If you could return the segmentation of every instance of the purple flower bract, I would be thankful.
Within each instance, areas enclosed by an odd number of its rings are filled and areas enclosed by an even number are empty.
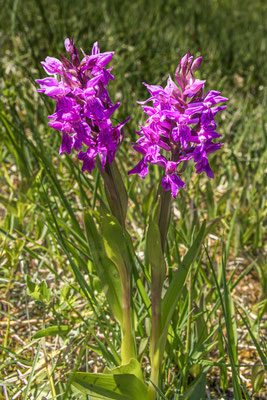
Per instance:
[[[205,81],[195,78],[194,74],[201,64],[201,56],[194,61],[189,51],[180,61],[175,74],[175,78],[178,85],[169,77],[166,87],[157,86],[144,84],[152,96],[144,102],[139,102],[148,116],[145,124],[138,133],[140,137],[134,145],[134,149],[144,156],[141,160],[128,174],[136,173],[143,178],[148,174],[149,164],[157,164],[165,169],[165,176],[162,180],[162,186],[166,191],[171,190],[172,195],[176,198],[179,187],[186,187],[180,176],[185,167],[188,160],[194,159],[197,174],[205,171],[208,177],[213,178],[214,176],[209,164],[207,155],[221,148],[221,143],[213,143],[213,140],[221,136],[216,131],[214,116],[227,106],[218,106],[217,104],[226,101],[227,98],[222,97],[218,91],[210,91],[204,96],[204,85]],[[153,107],[145,105],[152,100]],[[185,164],[177,171],[179,163]]]
[[[83,56],[82,61],[72,39],[65,39],[65,47],[70,56],[70,60],[61,55],[60,60],[48,56],[42,64],[47,74],[53,76],[42,79],[36,80],[40,87],[39,91],[57,100],[55,113],[48,117],[50,119],[49,126],[62,132],[62,142],[59,153],[67,152],[69,155],[73,147],[78,153],[78,159],[83,161],[82,172],[86,170],[90,173],[94,169],[97,155],[99,154],[103,170],[107,160],[110,164],[114,159],[117,148],[123,138],[123,127],[129,118],[118,126],[113,126],[110,117],[121,103],[113,105],[107,91],[108,80],[115,79],[111,73],[112,68],[106,69],[106,65],[110,62],[114,53],[112,52],[100,53],[97,42],[93,44],[92,55],[86,55],[82,50]]]

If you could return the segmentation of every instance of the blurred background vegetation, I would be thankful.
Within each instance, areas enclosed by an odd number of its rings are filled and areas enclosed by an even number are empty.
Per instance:
[[[97,173],[82,175],[76,154],[58,156],[61,135],[47,126],[47,115],[52,114],[56,103],[36,92],[35,78],[46,77],[40,63],[47,55],[57,57],[64,51],[64,38],[70,37],[88,54],[94,42],[98,41],[101,51],[115,51],[112,63],[115,80],[110,83],[111,98],[122,103],[115,117],[121,121],[131,114],[131,119],[125,129],[125,139],[118,153],[118,160],[130,194],[128,225],[134,239],[137,252],[143,241],[145,224],[151,208],[152,192],[159,178],[159,171],[155,168],[145,182],[139,178],[126,176],[137,160],[130,144],[137,138],[134,132],[145,118],[137,101],[149,97],[143,83],[165,85],[169,74],[173,77],[179,59],[189,50],[194,57],[203,56],[203,62],[197,76],[207,80],[206,90],[218,90],[229,99],[227,108],[217,120],[219,133],[223,135],[224,147],[210,159],[216,177],[212,182],[202,175],[197,177],[191,165],[186,172],[187,190],[183,190],[174,205],[174,222],[171,228],[168,252],[168,264],[170,268],[189,245],[196,226],[205,218],[208,222],[207,241],[208,250],[218,276],[218,283],[223,288],[225,272],[237,308],[242,311],[246,324],[235,308],[234,317],[236,322],[234,326],[236,353],[240,364],[248,366],[238,372],[249,396],[261,396],[264,391],[262,368],[267,286],[266,251],[264,247],[266,214],[267,72],[267,3],[262,0],[175,0],[95,1],[0,0],[0,52],[1,56],[0,107],[0,271],[1,308],[0,321],[2,360],[0,375],[3,389],[0,398],[43,399],[50,394],[51,380],[47,378],[52,370],[58,399],[78,398],[63,378],[72,368],[102,370],[101,343],[109,344],[109,332],[113,334],[114,356],[107,355],[110,367],[116,363],[116,350],[120,335],[111,319],[91,263],[80,214],[84,208],[95,208],[99,196],[105,196]],[[208,358],[223,361],[210,375],[208,383],[213,398],[230,395],[232,374],[224,354],[223,320],[219,320],[220,328],[211,340],[220,344]],[[215,281],[208,263],[204,257],[202,273],[196,274],[196,292],[193,297],[199,311],[203,306],[203,295],[209,305],[216,301]],[[175,365],[183,361],[178,353],[166,363],[171,377],[165,377],[167,398],[172,399],[179,384],[176,378]],[[38,329],[64,324],[72,327],[72,335],[50,336],[46,340],[30,339]],[[91,289],[89,294],[92,304],[85,307],[86,297],[73,278],[75,267],[82,271]],[[136,311],[139,318],[143,311],[136,293]],[[97,334],[99,326],[107,332],[103,338]],[[182,323],[176,340],[183,340]],[[223,251],[227,260],[219,261]],[[140,354],[145,356],[145,346]],[[52,361],[47,361],[47,352]]]

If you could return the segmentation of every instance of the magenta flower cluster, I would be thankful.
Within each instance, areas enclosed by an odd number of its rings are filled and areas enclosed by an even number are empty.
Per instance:
[[[146,123],[138,133],[140,137],[134,145],[134,149],[144,157],[128,174],[136,173],[143,178],[148,174],[149,164],[157,164],[164,168],[165,174],[162,180],[162,186],[166,191],[170,190],[175,199],[180,187],[186,187],[180,176],[186,166],[188,160],[193,159],[197,173],[206,172],[208,177],[213,178],[214,176],[208,161],[208,154],[220,149],[222,143],[214,143],[213,140],[221,136],[215,131],[216,127],[214,116],[227,106],[217,106],[218,103],[225,102],[227,98],[222,97],[218,91],[210,91],[204,96],[204,80],[195,79],[194,74],[201,64],[201,56],[194,61],[189,51],[179,62],[175,75],[179,87],[169,78],[166,87],[156,86],[144,84],[148,89],[152,96],[144,102],[139,102],[148,116]],[[149,101],[153,101],[153,107],[145,105]]]
[[[57,100],[55,113],[49,116],[51,127],[62,132],[62,142],[59,153],[67,152],[69,155],[73,148],[78,152],[78,159],[83,161],[82,172],[86,170],[90,173],[94,169],[97,155],[100,155],[103,170],[106,162],[112,163],[118,146],[123,138],[123,126],[129,119],[113,127],[110,117],[119,106],[120,102],[113,105],[107,91],[107,86],[110,80],[114,78],[111,72],[112,68],[106,69],[106,65],[110,62],[114,53],[112,52],[100,53],[97,42],[93,44],[92,55],[86,55],[82,50],[83,56],[82,61],[72,39],[66,39],[64,44],[71,60],[60,54],[60,60],[48,56],[42,64],[47,74],[54,76],[36,80],[40,87],[39,91]]]
[[[186,187],[180,176],[185,169],[188,161],[192,159],[195,163],[196,173],[206,172],[208,177],[214,177],[208,161],[208,154],[220,149],[222,143],[214,143],[213,140],[221,136],[216,131],[214,116],[227,106],[218,104],[228,100],[217,91],[210,91],[204,96],[204,87],[205,81],[195,78],[194,73],[200,66],[202,58],[193,59],[189,51],[179,62],[175,75],[176,83],[169,77],[166,87],[145,84],[152,96],[147,100],[140,103],[148,117],[144,125],[138,133],[140,137],[134,145],[134,149],[144,157],[128,174],[138,173],[143,179],[148,173],[150,164],[158,164],[164,169],[165,175],[162,179],[162,186],[167,191],[171,190],[172,195],[176,198],[179,188]],[[95,167],[96,159],[99,154],[103,170],[107,162],[112,163],[117,149],[124,136],[123,127],[129,118],[116,126],[112,126],[111,116],[121,103],[113,105],[107,91],[107,86],[110,80],[114,78],[111,73],[112,68],[106,69],[107,64],[112,60],[113,52],[100,53],[97,42],[94,44],[91,55],[86,55],[82,50],[83,56],[82,61],[72,39],[66,39],[64,44],[71,60],[60,54],[60,60],[48,56],[42,64],[46,72],[53,77],[36,80],[40,87],[39,91],[55,99],[57,103],[55,113],[49,116],[51,127],[62,132],[62,142],[59,153],[67,152],[69,155],[73,147],[78,153],[78,159],[83,161],[82,172],[86,170],[90,173]],[[145,105],[152,100],[153,106]]]

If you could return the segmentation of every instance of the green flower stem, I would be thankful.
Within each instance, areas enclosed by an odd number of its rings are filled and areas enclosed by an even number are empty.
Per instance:
[[[151,372],[148,396],[149,400],[152,400],[156,399],[156,391],[153,385],[159,386],[159,381],[160,369],[163,353],[159,346],[159,341],[161,334],[161,301],[162,289],[166,272],[164,274],[160,273],[162,267],[156,268],[151,266],[151,297],[152,319],[152,326],[151,349],[150,353],[151,355]],[[171,212],[171,192],[161,188],[159,189],[160,197],[160,205],[158,225],[160,234],[162,252],[164,255],[164,251],[169,227]]]
[[[155,400],[157,396],[157,393],[155,388],[154,385],[159,386],[159,381],[160,363],[161,365],[159,350],[154,354],[154,355],[151,367],[152,368],[151,371],[150,382],[148,390],[148,400]],[[152,383],[153,381],[153,385]]]
[[[132,358],[136,358],[135,353],[134,338],[132,330],[131,304],[131,290],[130,277],[126,270],[123,277],[121,273],[122,286],[123,306],[123,313],[121,331],[122,334],[121,353],[122,364],[128,364]]]
[[[190,337],[192,322],[192,303],[193,299],[192,292],[193,288],[192,287],[193,272],[191,266],[189,274],[188,289],[188,317],[187,324],[186,341],[185,358],[184,365],[184,369],[182,387],[182,392],[183,394],[186,389],[187,385],[187,366],[189,357],[190,345]]]
[[[159,378],[161,359],[159,345],[158,347],[161,330],[161,301],[162,283],[157,279],[155,279],[152,268],[151,275],[151,279],[152,291],[151,296],[152,318],[152,327],[151,350],[151,371],[149,391],[149,400],[152,400],[156,399],[156,391],[153,385],[159,386]]]
[[[169,227],[171,212],[171,193],[170,191],[166,191],[162,188],[160,188],[160,192],[161,202],[160,206],[159,223],[159,227],[161,238],[162,251],[164,252],[167,235]]]
[[[188,359],[188,355],[190,348],[190,336],[192,320],[192,312],[191,314],[192,306],[192,268],[191,268],[189,273],[188,292],[188,297],[189,295],[188,302],[188,313],[189,313],[187,322],[187,326],[186,345],[186,356]]]

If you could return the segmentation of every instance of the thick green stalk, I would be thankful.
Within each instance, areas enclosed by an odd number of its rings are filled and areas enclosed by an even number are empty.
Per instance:
[[[189,275],[188,292],[188,313],[189,313],[187,322],[187,326],[186,345],[186,358],[188,358],[188,354],[190,349],[190,336],[192,320],[192,312],[191,314],[192,308],[192,269],[191,267]]]
[[[154,358],[151,366],[152,370],[151,371],[150,382],[148,392],[148,400],[156,400],[157,396],[157,393],[155,388],[153,385],[153,384],[157,386],[159,386],[159,381],[160,363],[161,365],[159,354],[159,350],[154,356]]]
[[[161,334],[161,303],[162,289],[166,273],[165,267],[162,268],[162,262],[165,266],[164,257],[164,252],[167,235],[169,227],[171,211],[171,195],[170,191],[167,192],[161,188],[159,189],[160,195],[160,207],[158,221],[158,225],[160,236],[160,243],[162,251],[162,258],[158,260],[158,265],[151,264],[151,297],[152,321],[151,352],[150,350],[151,360],[151,374],[150,379],[152,383],[150,383],[148,395],[149,400],[153,400],[156,399],[156,391],[153,385],[159,386],[159,381],[160,369],[163,353],[159,346],[159,341]]]
[[[159,377],[161,360],[160,353],[159,344],[159,340],[161,332],[161,301],[162,283],[157,279],[153,276],[153,268],[151,274],[151,281],[152,291],[151,296],[152,318],[152,326],[151,349],[151,371],[149,391],[149,400],[153,400],[156,399],[156,391],[153,385],[159,386]]]
[[[123,313],[121,331],[122,334],[121,353],[122,364],[128,364],[131,358],[136,358],[135,353],[135,349],[132,328],[131,305],[131,288],[130,279],[129,275],[127,271],[125,271],[124,276],[121,276],[122,284],[123,308]]]
[[[193,288],[192,287],[193,272],[191,267],[189,274],[188,291],[188,317],[187,324],[186,341],[185,358],[184,365],[184,369],[182,387],[182,391],[183,393],[186,389],[187,385],[187,365],[189,357],[190,345],[190,337],[192,322],[192,303],[193,299],[192,292]]]
[[[166,191],[162,188],[161,187],[160,200],[160,205],[159,224],[159,228],[161,239],[161,244],[163,253],[164,253],[165,245],[168,231],[169,227],[171,212],[171,193],[170,191]]]

